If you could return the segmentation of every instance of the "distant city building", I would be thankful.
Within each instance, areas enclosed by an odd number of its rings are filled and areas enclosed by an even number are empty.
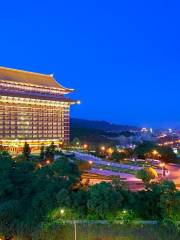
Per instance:
[[[141,130],[142,133],[151,133],[152,134],[153,133],[153,129],[151,128],[147,128],[143,127]]]
[[[149,129],[144,127],[141,129],[141,132],[145,132],[145,133],[149,131]]]
[[[178,154],[178,148],[173,148],[173,152],[176,154]]]
[[[0,67],[0,145],[13,151],[17,151],[17,149],[21,149],[25,142],[29,143],[34,150],[39,150],[42,144],[49,145],[52,141],[57,145],[69,142],[69,129],[70,105],[78,102],[65,97],[65,95],[73,91],[72,89],[69,89],[62,86],[54,79],[53,75],[48,75],[30,72],[8,68]]]
[[[171,129],[172,128],[168,129],[169,134],[170,134],[174,131]]]

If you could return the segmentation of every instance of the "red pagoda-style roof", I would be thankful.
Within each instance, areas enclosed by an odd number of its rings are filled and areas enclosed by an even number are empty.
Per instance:
[[[0,67],[0,81],[3,81],[11,83],[24,85],[35,86],[60,90],[62,90],[66,92],[70,92],[74,90],[72,89],[66,88],[59,84],[54,78],[52,74],[48,75],[49,74],[43,74],[25,71],[23,70],[11,69],[13,68]]]

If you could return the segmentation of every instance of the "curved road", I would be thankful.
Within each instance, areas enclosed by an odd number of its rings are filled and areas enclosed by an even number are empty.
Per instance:
[[[178,189],[180,190],[180,165],[176,164],[167,164],[166,167],[169,171],[169,176],[168,174],[167,179],[174,181]]]
[[[128,169],[137,171],[138,170],[142,169],[142,167],[129,165],[127,164],[111,163],[108,161],[102,160],[102,159],[89,154],[78,152],[74,152],[76,157],[77,158],[84,161],[91,161],[96,164],[99,165],[112,166],[112,167]],[[90,172],[95,173],[97,173],[101,175],[108,176],[112,175],[121,177],[122,178],[126,178],[128,182],[129,180],[133,182],[134,181],[139,181],[133,174],[129,174],[117,172],[109,170],[102,170],[94,168],[93,167],[90,171]],[[168,164],[167,163],[166,168],[169,171],[169,175],[165,178],[174,181],[178,189],[180,190],[180,165],[176,164]],[[162,173],[162,170],[156,169],[158,173]]]

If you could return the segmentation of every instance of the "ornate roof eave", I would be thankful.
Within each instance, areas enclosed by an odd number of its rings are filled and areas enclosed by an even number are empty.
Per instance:
[[[62,87],[63,90],[69,92],[74,92],[75,90],[76,89],[68,88],[67,88],[57,82],[57,81],[54,77],[53,75],[53,80]]]
[[[66,88],[56,81],[53,75],[54,74],[44,74],[27,71],[9,68],[3,67],[0,66],[0,81],[13,84],[36,87],[42,87],[48,89],[63,91],[65,93],[69,93],[74,91],[74,89]]]
[[[14,82],[6,80],[0,79],[0,82],[12,84],[17,85],[26,86],[39,88],[42,87],[42,86],[33,84],[22,83],[18,82]],[[44,90],[45,89],[55,90],[64,92],[65,93],[70,93],[75,91],[74,89],[66,88],[62,86],[61,88],[52,88],[43,86]]]
[[[0,100],[1,98],[1,97],[10,98],[28,99],[44,101],[59,102],[65,102],[71,104],[80,104],[80,101],[78,100],[76,100],[68,98],[62,97],[58,97],[38,96],[33,95],[33,96],[25,94],[19,94],[5,93],[0,91]]]

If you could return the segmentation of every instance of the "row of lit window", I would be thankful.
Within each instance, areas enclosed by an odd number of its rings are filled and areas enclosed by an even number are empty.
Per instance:
[[[63,93],[62,91],[53,89],[51,88],[45,88],[33,86],[34,87],[23,85],[17,85],[10,83],[0,83],[0,85],[2,88],[6,88],[21,90],[21,91],[24,90],[22,91],[26,90],[34,92],[50,93],[50,92],[54,94],[58,94],[62,95]]]
[[[53,119],[61,119],[61,120],[65,119],[69,119],[69,115],[65,115],[47,116],[42,117],[35,115],[37,116],[25,116],[21,115],[11,116],[12,115],[8,116],[0,115],[0,119],[3,120],[3,119],[8,120],[8,119],[13,120],[13,119],[15,120],[19,119],[17,120],[24,120],[24,119],[28,120],[28,119],[32,121],[35,120],[43,120],[41,121],[48,119],[46,120]]]
[[[0,115],[4,116],[8,116],[10,115],[15,116],[19,115],[22,116],[20,115],[27,116],[42,116],[40,117],[48,116],[59,115],[57,116],[62,115],[68,115],[69,113],[69,111],[56,111],[52,112],[42,111],[42,113],[40,109],[35,110],[37,111],[31,112],[24,109],[22,109],[18,111],[12,111],[8,109],[4,111],[0,110]]]
[[[45,106],[33,106],[32,108],[32,105],[25,104],[21,104],[19,105],[15,104],[12,106],[13,105],[8,105],[8,103],[5,104],[7,105],[3,105],[1,102],[0,110],[3,111],[8,110],[17,111],[23,108],[23,109],[27,109],[28,111],[35,112],[38,110],[42,110],[43,111],[45,110],[49,112],[58,111],[67,111],[69,110],[69,106],[57,106],[59,107],[51,106],[53,107]]]
[[[2,104],[1,102],[0,110],[3,111],[9,110],[12,111],[20,111],[22,109],[26,109],[28,111],[32,112],[36,112],[38,110],[49,112],[51,113],[55,111],[69,111],[69,106],[60,106],[56,107],[40,106],[33,107],[30,105],[26,105],[28,104],[22,105],[23,104],[16,106],[18,105],[10,106],[6,104],[7,105],[2,105]]]
[[[63,113],[67,113],[70,111],[66,110],[62,110],[58,109],[48,111],[47,109],[41,109],[39,108],[33,111],[28,110],[30,109],[25,108],[21,108],[18,110],[14,111],[8,108],[7,109],[1,110],[0,111],[1,112],[5,113],[3,114],[15,113],[13,114],[20,113],[21,113],[22,109],[24,113],[31,114],[54,114]]]
[[[57,119],[57,121],[51,121],[49,120],[39,121],[38,120],[34,121],[9,121],[10,120],[7,121],[4,120],[0,122],[0,124],[5,125],[19,125],[17,124],[22,125],[46,125],[46,126],[50,125],[48,126],[52,125],[57,126],[55,125],[63,126],[64,124],[68,124],[69,122],[68,120],[64,121],[60,121],[60,123]]]
[[[15,117],[17,116],[22,117],[20,116],[29,117],[40,117],[44,118],[45,117],[50,117],[48,116],[53,117],[53,116],[56,117],[67,116],[70,114],[68,113],[59,113],[57,112],[50,114],[51,113],[47,114],[49,113],[39,114],[38,112],[33,114],[29,113],[27,113],[22,110],[22,112],[20,112],[17,114],[13,114],[10,112],[8,113],[0,112],[0,116],[6,116],[4,117],[10,116]]]
[[[9,105],[3,105],[1,102],[0,110],[3,111],[9,110],[14,111],[18,111],[22,109],[26,109],[28,111],[32,112],[36,112],[38,110],[44,111],[45,109],[47,112],[60,111],[67,111],[69,110],[69,106],[57,106],[59,107],[51,106],[53,107],[44,106],[38,105],[40,106],[35,106],[31,107],[33,106],[26,104],[24,105],[20,104],[22,105],[17,105],[17,104],[13,106]]]
[[[51,119],[37,120],[33,120],[29,119],[31,120],[15,119],[4,119],[0,121],[0,124],[11,125],[16,124],[20,124],[20,125],[24,124],[35,125],[41,124],[41,125],[45,124],[43,125],[60,125],[60,126],[70,122],[69,119],[69,118],[65,119]]]
[[[17,135],[0,135],[0,140],[1,138],[4,139],[18,139],[22,138],[21,139],[25,138],[30,139],[35,138],[39,139],[48,138],[60,138],[69,137],[69,135],[64,135],[52,134],[54,135],[50,134],[34,135],[24,134],[21,134]]]
[[[43,132],[50,131],[54,131],[59,132],[64,131],[68,131],[69,129],[68,127],[58,128],[38,128],[40,127],[32,128],[18,128],[20,127],[16,128],[12,127],[8,128],[7,127],[5,128],[0,128],[0,132],[4,132],[15,131],[32,131],[30,132],[35,131],[39,131]]]
[[[6,131],[4,132],[0,132],[0,135],[13,134],[17,134],[15,135],[20,134],[24,134],[22,135],[27,134],[59,134],[57,135],[61,134],[60,135],[65,133],[69,133],[69,131]]]
[[[29,137],[29,135],[22,135],[14,136],[16,135],[8,136],[1,136],[0,134],[0,138],[12,139],[16,138],[21,139],[28,138],[26,139],[32,138],[36,139],[47,138],[54,138],[52,139],[57,138],[66,138],[64,136],[54,135],[38,135],[31,137],[33,136]]]

